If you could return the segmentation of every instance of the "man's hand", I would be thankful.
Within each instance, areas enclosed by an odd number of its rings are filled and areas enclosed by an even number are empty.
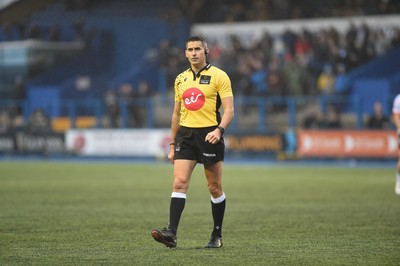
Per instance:
[[[170,147],[169,152],[167,157],[169,161],[173,164],[174,164],[174,159],[175,145],[170,145]]]
[[[205,141],[207,142],[207,141],[212,144],[215,144],[219,142],[222,134],[221,132],[217,127],[216,129],[210,132],[206,135]]]

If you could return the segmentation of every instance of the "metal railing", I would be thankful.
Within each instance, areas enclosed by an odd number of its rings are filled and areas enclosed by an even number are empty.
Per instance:
[[[317,112],[324,117],[332,107],[338,111],[339,118],[344,129],[364,129],[364,121],[369,114],[363,108],[362,99],[356,97],[342,96],[291,97],[255,97],[237,96],[235,100],[235,118],[229,130],[236,133],[245,132],[265,133],[272,132],[284,132],[288,129],[302,128],[304,120],[313,112]],[[112,119],[117,120],[113,127],[124,128],[135,128],[139,127],[152,128],[162,128],[169,127],[173,106],[173,100],[155,96],[147,98],[138,99],[128,102],[123,99],[118,99],[117,108],[119,112],[112,114],[102,99],[96,98],[80,100],[59,100],[56,106],[49,103],[43,106],[32,106],[29,101],[0,100],[0,114],[4,117],[0,121],[0,128],[4,123],[6,115],[11,121],[19,116],[26,124],[31,114],[37,109],[41,109],[51,121],[60,118],[67,118],[71,121],[69,128],[75,128],[79,127],[76,122],[79,117],[92,117],[96,122],[92,124],[92,128],[106,128],[111,126],[103,121]],[[389,117],[392,97],[382,102],[384,111]]]

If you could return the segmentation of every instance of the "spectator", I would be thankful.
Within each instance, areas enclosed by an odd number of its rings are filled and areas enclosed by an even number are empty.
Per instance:
[[[317,88],[319,93],[325,95],[330,95],[334,94],[335,77],[333,73],[332,68],[330,65],[326,65],[324,68],[323,72],[318,76],[317,83]]]
[[[312,50],[311,47],[311,39],[310,34],[307,30],[303,29],[301,33],[298,36],[294,44],[294,48],[295,54],[299,59],[302,63],[302,65],[308,65],[311,55]]]
[[[51,131],[50,120],[46,114],[42,109],[37,109],[33,111],[29,117],[27,128],[30,133],[38,134],[42,134],[47,133]]]
[[[222,49],[218,43],[219,42],[211,42],[210,45],[210,49],[209,60],[213,62],[214,62],[215,65],[218,65],[219,63],[219,61],[223,51],[222,50]]]
[[[135,112],[134,91],[134,87],[129,83],[125,83],[120,86],[119,91],[119,95],[123,103],[125,103],[127,114],[128,115],[127,120],[127,125],[130,129],[131,128],[135,126]]]
[[[2,110],[0,113],[0,134],[9,133],[12,127],[12,122],[10,117],[7,111],[6,110]]]
[[[309,88],[309,75],[306,69],[301,66],[298,58],[294,57],[295,58],[288,58],[284,65],[283,70],[284,75],[286,82],[288,92],[290,96],[304,96],[307,92],[307,88]]]
[[[136,93],[134,95],[135,104],[133,112],[134,117],[135,121],[135,126],[139,128],[145,127],[146,121],[146,117],[148,117],[148,108],[150,108],[151,107],[147,105],[148,101],[147,101],[149,97],[153,96],[153,91],[150,86],[148,82],[145,80],[141,80],[138,85],[138,89]],[[141,105],[142,103],[146,103],[145,107]]]
[[[326,115],[325,128],[328,129],[341,129],[342,127],[341,118],[339,113],[337,109],[333,106],[328,106]]]
[[[120,110],[117,96],[114,90],[108,90],[105,94],[104,98],[104,102],[106,107],[106,115],[104,123],[104,126],[108,128],[118,128],[119,126],[119,120]]]
[[[390,121],[387,115],[384,114],[381,102],[375,102],[373,108],[373,112],[369,117],[367,121],[366,127],[369,129],[389,129],[390,127]]]
[[[23,76],[16,76],[14,82],[12,90],[12,95],[17,104],[16,110],[16,114],[14,115],[22,115],[22,104],[23,102],[26,98],[26,88],[25,83],[22,77]]]
[[[266,94],[268,90],[267,83],[267,71],[264,67],[260,59],[253,58],[252,67],[253,70],[251,75],[250,78],[252,85],[256,94],[261,96]]]
[[[310,104],[312,105],[308,105],[306,111],[306,115],[303,121],[303,128],[306,129],[319,129],[323,127],[324,119],[323,115],[319,108],[318,104]]]
[[[49,31],[49,33],[48,40],[53,42],[57,42],[61,40],[61,29],[59,24],[57,23],[56,23],[52,25]]]
[[[282,74],[279,58],[275,56],[271,60],[268,66],[268,74],[267,79],[268,95],[271,96],[286,96],[284,80]]]
[[[28,27],[27,38],[30,39],[37,39],[37,40],[41,39],[42,35],[42,30],[39,25],[35,24],[37,23],[33,23]]]

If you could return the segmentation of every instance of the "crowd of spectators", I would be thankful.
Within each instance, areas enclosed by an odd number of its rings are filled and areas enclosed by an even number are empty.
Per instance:
[[[210,51],[208,61],[227,71],[231,78],[236,95],[257,96],[298,96],[329,95],[342,94],[342,78],[346,73],[391,50],[400,46],[400,26],[394,25],[389,28],[384,28],[366,23],[356,24],[349,22],[348,28],[344,33],[333,27],[314,30],[303,28],[299,33],[288,29],[280,34],[272,34],[265,32],[263,37],[250,45],[246,45],[241,40],[240,36],[231,35],[228,44],[224,46],[213,40],[209,41]],[[235,1],[235,5],[228,1],[212,1],[204,0],[193,3],[189,1],[180,1],[183,12],[179,14],[187,16],[192,22],[201,23],[224,23],[309,18],[344,17],[368,15],[400,14],[400,3],[396,1],[354,1],[350,0],[328,1],[260,1],[256,0],[244,1]],[[161,41],[156,49],[149,51],[151,58],[156,59],[166,74],[167,83],[166,87],[172,91],[175,75],[189,66],[183,52],[183,47],[177,46],[174,41],[165,39]],[[333,105],[328,107],[323,111],[315,112],[308,121],[304,121],[304,126],[311,128],[342,128],[340,109]]]
[[[345,33],[341,34],[334,27],[319,30],[313,32],[305,28],[300,33],[288,30],[279,35],[272,36],[266,32],[260,40],[247,47],[243,44],[238,36],[231,35],[230,44],[224,47],[215,42],[209,43],[210,48],[209,61],[227,71],[235,85],[235,91],[236,95],[258,96],[262,95],[275,96],[331,95],[336,93],[336,87],[340,81],[340,76],[378,56],[400,45],[400,26],[395,26],[388,28],[374,28],[364,23],[359,25],[349,23],[349,27]],[[170,40],[162,40],[156,51],[157,56],[154,56],[167,74],[167,88],[173,88],[174,75],[188,66],[182,48],[176,47]]]
[[[147,102],[148,98],[154,96],[154,91],[147,80],[140,80],[136,87],[130,82],[123,83],[116,89],[110,89],[106,91],[103,98],[103,102],[105,107],[105,115],[103,123],[103,127],[108,128],[116,128],[124,126],[121,118],[124,117],[123,112],[125,111],[128,119],[125,126],[129,128],[142,128],[146,126],[146,119],[149,113]],[[120,110],[124,108],[126,110]]]
[[[172,21],[184,18],[190,23],[224,23],[258,21],[272,21],[294,19],[312,18],[343,17],[371,15],[394,14],[400,14],[400,2],[396,0],[331,0],[327,1],[313,0],[300,0],[296,1],[286,0],[238,0],[234,1],[228,0],[198,0],[194,2],[189,0],[175,0],[164,4],[158,4],[154,6],[157,1],[146,1],[149,8],[153,9],[155,14],[168,21]],[[57,40],[60,36],[60,29],[61,25],[57,24],[45,29],[41,26],[30,22],[28,19],[23,21],[13,21],[4,25],[0,25],[0,32],[4,31],[3,39],[9,40],[27,38],[40,38],[48,40]],[[64,12],[77,11],[88,11],[98,5],[104,5],[105,1],[95,0],[60,0],[63,6]],[[147,5],[140,0],[118,0],[121,2],[128,2],[133,8],[136,4],[144,8]],[[72,30],[76,30],[75,25],[71,25]]]
[[[54,42],[61,41],[81,41],[86,42],[89,46],[96,31],[93,27],[89,27],[86,25],[83,17],[77,18],[70,24],[68,24],[55,22],[50,25],[38,23],[33,20],[29,17],[21,17],[14,20],[7,21],[0,24],[0,41],[17,41],[30,39],[31,40],[38,40]],[[94,5],[95,1],[91,0],[62,0],[65,12],[79,10],[89,10]]]
[[[339,129],[343,128],[341,119],[341,115],[338,109],[333,105],[328,105],[325,112],[323,112],[318,104],[313,103],[307,106],[305,112],[305,116],[301,126],[305,129]]]
[[[216,42],[209,42],[210,50],[209,61],[227,71],[232,78],[237,95],[274,95],[278,96],[297,95],[335,94],[335,86],[340,80],[340,76],[375,57],[384,53],[400,44],[400,26],[389,29],[372,28],[366,24],[358,25],[350,24],[346,33],[342,34],[332,27],[313,32],[306,28],[299,32],[288,30],[279,36],[273,36],[267,32],[260,40],[249,47],[242,43],[239,36],[231,36],[230,44],[223,48]],[[172,20],[178,18],[184,17],[193,23],[223,23],[265,21],[311,18],[341,17],[400,14],[400,2],[395,0],[333,0],[329,1],[307,0],[292,1],[288,0],[239,0],[234,2],[226,0],[217,1],[209,0],[190,1],[186,0],[180,0],[176,8],[162,12],[164,18]],[[181,47],[177,47],[173,40],[162,40],[156,50],[148,53],[157,56],[160,66],[164,69],[167,76],[167,87],[172,88],[175,74],[188,66]]]
[[[33,134],[46,134],[52,132],[51,123],[50,118],[42,108],[33,109],[25,121],[22,115],[18,113],[18,107],[14,106],[8,106],[10,107],[0,109],[0,134],[5,134],[14,133],[18,131],[22,131],[27,132]]]
[[[31,21],[16,21],[3,24],[5,25],[0,25],[0,41],[11,41],[34,40],[54,42],[67,41],[79,41],[84,42],[87,48],[91,47],[92,41],[96,33],[96,29],[93,27],[87,27],[83,20],[79,19],[68,25],[62,25],[56,22],[50,26],[44,25],[40,25]]]
[[[234,1],[226,0],[199,0],[194,2],[189,0],[179,0],[179,10],[178,15],[187,17],[191,22],[198,23],[208,23],[257,21],[280,20],[308,18],[344,17],[355,16],[389,14],[396,14],[400,13],[400,2],[396,0],[331,0],[327,1],[313,0],[299,0],[295,1],[289,0],[238,0]]]

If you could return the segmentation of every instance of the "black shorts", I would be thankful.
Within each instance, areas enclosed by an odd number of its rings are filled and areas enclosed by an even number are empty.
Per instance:
[[[216,126],[204,128],[189,128],[181,126],[177,134],[175,141],[175,147],[174,158],[175,160],[184,159],[191,160],[195,160],[199,163],[206,164],[214,164],[220,161],[224,161],[224,154],[225,146],[223,136],[217,144],[212,144],[205,141],[205,138],[208,133],[214,130]]]

